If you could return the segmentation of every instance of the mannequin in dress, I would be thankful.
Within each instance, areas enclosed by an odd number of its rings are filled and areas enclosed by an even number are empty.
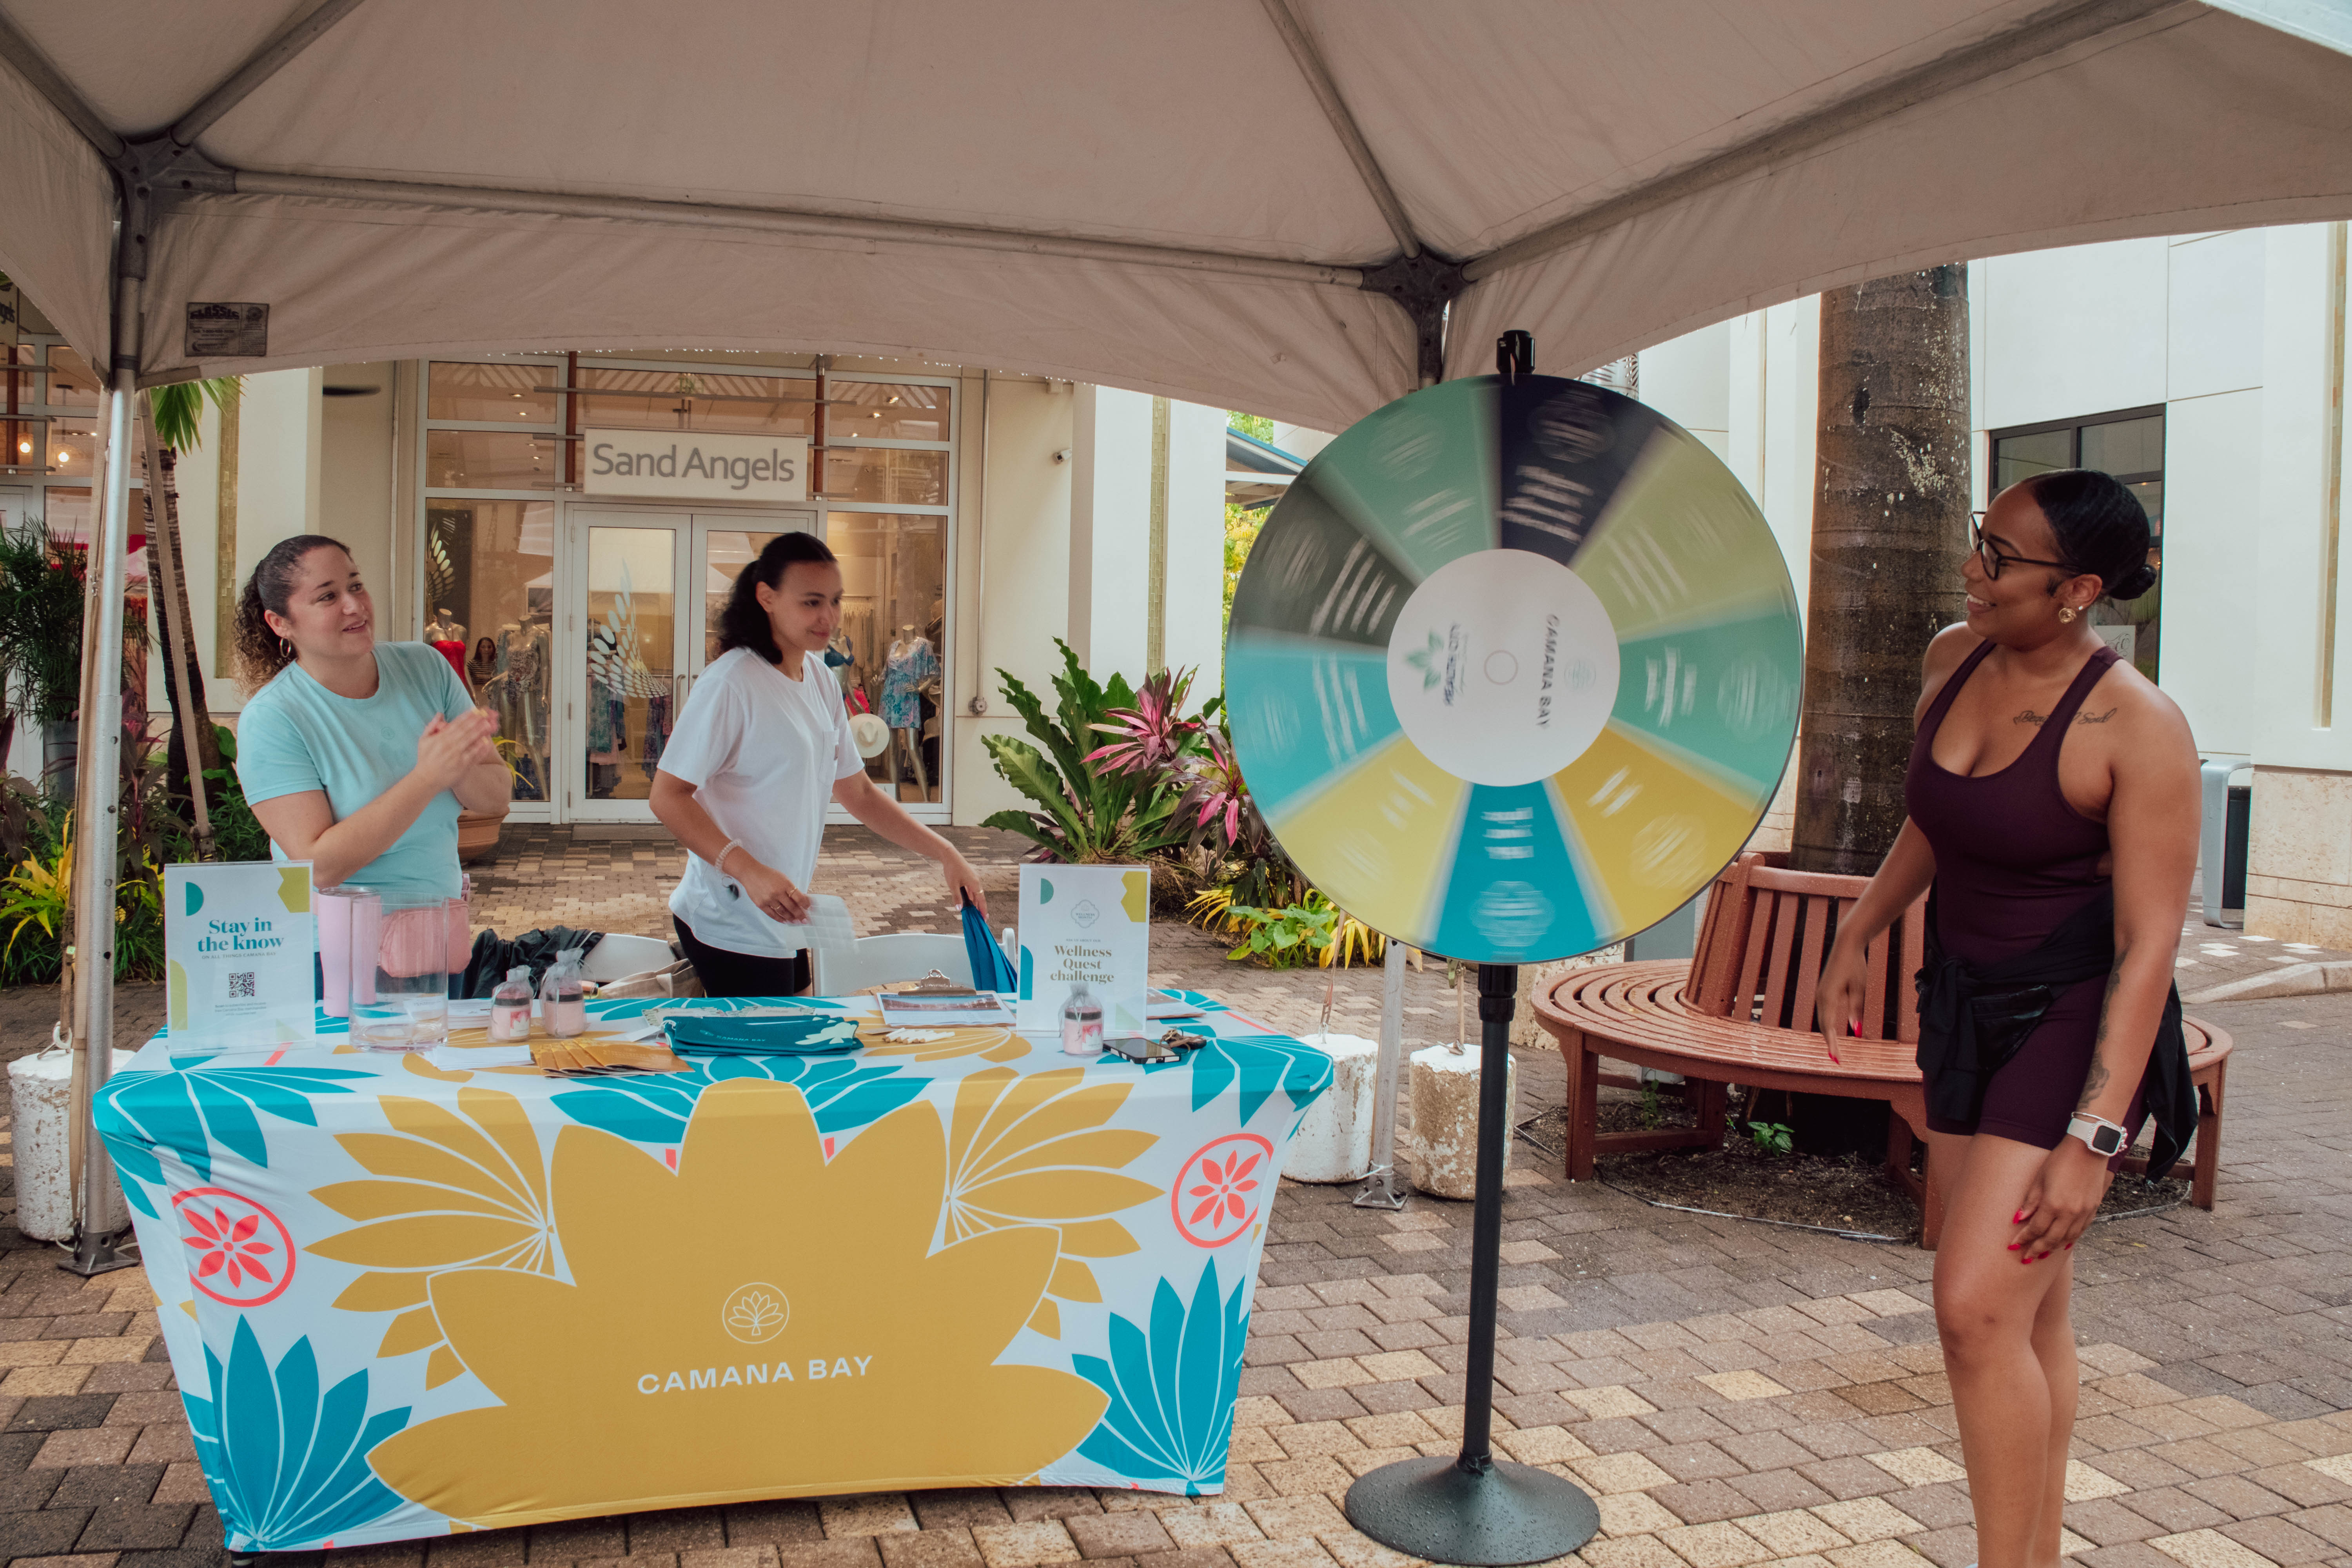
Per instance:
[[[449,662],[461,679],[465,678],[467,662],[466,628],[446,606],[437,609],[436,618],[425,627],[425,639]]]
[[[922,756],[921,684],[939,674],[939,663],[929,642],[918,635],[915,625],[902,625],[890,647],[884,671],[881,716],[891,730],[890,774],[895,797],[899,779],[900,752],[904,751],[923,799],[929,799],[929,788]]]

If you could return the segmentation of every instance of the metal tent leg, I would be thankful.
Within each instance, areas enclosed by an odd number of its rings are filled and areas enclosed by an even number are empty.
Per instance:
[[[129,531],[129,476],[141,284],[137,278],[118,276],[106,411],[106,451],[100,528],[87,545],[93,623],[84,639],[73,889],[75,903],[73,1043],[83,1058],[82,1093],[73,1110],[80,1121],[83,1159],[73,1258],[60,1267],[85,1277],[130,1267],[140,1261],[104,1224],[115,1182],[111,1160],[91,1121],[95,1096],[110,1076],[112,1060],[116,871],[121,744],[122,616]]]
[[[1352,1201],[1354,1206],[1401,1211],[1404,1206],[1405,1197],[1395,1169],[1394,1131],[1402,1063],[1402,1001],[1406,944],[1391,939],[1385,947],[1382,1012],[1376,1071],[1371,1164],[1360,1193]]]

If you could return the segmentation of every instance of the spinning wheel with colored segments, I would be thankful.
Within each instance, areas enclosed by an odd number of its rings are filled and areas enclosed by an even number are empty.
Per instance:
[[[1308,464],[1265,521],[1235,591],[1226,656],[1226,694],[1235,750],[1257,806],[1286,852],[1335,903],[1393,939],[1459,959],[1509,965],[1581,954],[1647,928],[1686,901],[1739,851],[1771,800],[1795,738],[1801,679],[1801,627],[1790,576],[1768,524],[1735,478],[1700,441],[1642,404],[1591,384],[1523,374],[1451,381],[1398,400],[1350,427]]]

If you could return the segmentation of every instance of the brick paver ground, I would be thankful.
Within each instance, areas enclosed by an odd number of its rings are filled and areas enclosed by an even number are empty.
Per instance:
[[[1652,1208],[1612,1189],[1562,1182],[1522,1149],[1506,1201],[1497,1447],[1575,1478],[1600,1500],[1603,1532],[1578,1556],[1589,1568],[1962,1568],[1976,1556],[1951,1409],[1927,1300],[1927,1254]],[[2077,1251],[2084,1387],[2069,1489],[2068,1555],[2087,1568],[2352,1568],[2352,1068],[2343,1051],[2352,996],[2221,1004],[2204,1010],[2237,1037],[2219,1205],[2100,1225]],[[1356,1475],[1398,1457],[1450,1453],[1459,1430],[1468,1269],[1468,1206],[1417,1196],[1401,1215],[1352,1208],[1349,1190],[1283,1184],[1255,1307],[1225,1496],[1209,1500],[1075,1489],[961,1490],[679,1510],[323,1553],[363,1568],[470,1568],[627,1559],[638,1568],[1009,1568],[1079,1560],[1129,1568],[1405,1568],[1345,1524],[1338,1501]],[[220,1560],[220,1537],[139,1274],[82,1281],[55,1269],[56,1254],[0,1226],[0,1559],[47,1567],[191,1568]],[[662,846],[559,844],[550,833],[530,874],[548,894],[532,917],[656,932]],[[1214,944],[1163,932],[1154,966],[1291,1028],[1312,1026],[1322,980],[1226,966]],[[929,874],[875,841],[835,838],[821,882],[846,894],[863,922],[928,924]],[[45,994],[0,996],[0,1047],[34,1049],[55,1007]],[[1450,1035],[1453,1007],[1440,975],[1414,977],[1409,1037]],[[1377,974],[1342,977],[1338,1026],[1368,1035],[1377,1016]],[[1522,1109],[1558,1093],[1557,1055],[1535,1048],[1522,1055]],[[126,1044],[144,1037],[160,1008],[151,988],[129,988],[118,1014]],[[526,910],[503,866],[479,879],[486,902]]]

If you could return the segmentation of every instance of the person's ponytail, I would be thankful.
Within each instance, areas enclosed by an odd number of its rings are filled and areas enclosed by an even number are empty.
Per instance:
[[[314,549],[331,548],[349,552],[341,542],[327,536],[302,534],[277,542],[257,563],[237,599],[235,621],[235,642],[241,681],[249,694],[266,684],[295,659],[292,649],[267,625],[265,611],[286,616],[301,563]]]

